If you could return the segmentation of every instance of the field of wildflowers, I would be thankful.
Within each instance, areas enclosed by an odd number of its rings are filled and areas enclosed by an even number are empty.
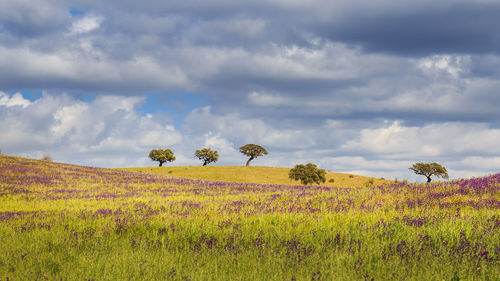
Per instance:
[[[500,280],[500,173],[486,177],[429,184],[394,183],[377,186],[353,188],[238,183],[183,179],[151,174],[69,165],[0,155],[0,276],[0,280]]]

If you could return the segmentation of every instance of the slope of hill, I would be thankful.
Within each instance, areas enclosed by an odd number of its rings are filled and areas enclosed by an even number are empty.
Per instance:
[[[497,280],[500,275],[500,250],[498,246],[500,239],[500,174],[480,178],[424,184],[403,183],[353,188],[246,183],[201,180],[119,170],[88,167],[0,155],[0,276],[1,280],[311,280]]]
[[[275,184],[290,184],[295,185],[300,183],[289,179],[288,174],[290,168],[253,166],[169,166],[162,167],[145,167],[127,168],[119,169],[129,171],[167,175],[186,178],[210,180],[254,183]],[[326,176],[327,182],[321,185],[327,186],[346,187],[361,187],[369,185],[378,185],[393,182],[388,180],[341,173],[327,172]],[[333,183],[329,181],[333,179]]]

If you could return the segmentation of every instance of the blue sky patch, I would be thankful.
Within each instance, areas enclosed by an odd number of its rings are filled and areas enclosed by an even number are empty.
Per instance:
[[[80,16],[85,14],[86,12],[84,10],[76,9],[70,9],[69,11],[70,15],[75,16]]]
[[[179,128],[182,124],[185,118],[193,109],[205,106],[208,104],[202,96],[189,93],[177,93],[169,94],[151,93],[148,94],[142,107],[143,114],[166,113],[173,118],[175,127]]]

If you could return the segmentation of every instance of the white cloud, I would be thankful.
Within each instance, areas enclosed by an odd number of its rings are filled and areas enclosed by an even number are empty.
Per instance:
[[[88,15],[74,21],[72,24],[71,28],[71,32],[76,33],[87,33],[99,28],[103,20],[103,17],[92,15]]]
[[[349,124],[345,121],[335,120],[331,119],[327,119],[325,122],[324,127],[328,129],[335,129],[346,128]]]
[[[71,129],[80,128],[80,121],[86,121],[84,117],[89,114],[88,111],[88,104],[81,102],[75,104],[63,107],[57,110],[53,115],[55,122],[51,127],[50,130],[54,135],[56,137],[61,137],[68,133]],[[101,127],[102,129],[102,126],[97,126],[98,128]],[[102,130],[98,130],[97,133],[98,133]]]
[[[221,136],[220,134],[214,135],[210,132],[203,136],[205,139],[204,143],[204,147],[206,147],[220,150],[224,153],[234,153],[236,150],[234,144],[229,141]]]
[[[45,94],[27,107],[0,107],[0,129],[2,133],[0,140],[0,146],[5,153],[35,157],[39,157],[44,154],[49,153],[58,161],[82,164],[112,166],[116,163],[122,165],[147,164],[147,152],[153,148],[170,146],[181,142],[182,135],[169,124],[163,124],[155,120],[155,116],[140,116],[136,108],[143,102],[143,98],[108,96],[99,97],[91,102],[79,101],[65,95],[57,96]],[[120,162],[112,160],[116,157],[129,160]],[[108,161],[102,160],[108,157]]]
[[[283,148],[291,148],[300,149],[313,146],[316,142],[312,133],[307,130],[304,131],[295,129],[282,129],[274,127],[257,118],[247,119],[241,117],[237,114],[230,114],[220,115],[212,113],[211,108],[208,106],[203,108],[197,109],[187,116],[184,126],[189,133],[206,133],[210,132],[214,134],[219,134],[229,138],[234,143],[240,146],[249,143],[255,143],[270,147]]]
[[[264,123],[259,119],[245,119],[236,114],[215,114],[210,107],[205,107],[193,111],[186,119],[183,132],[194,136],[199,133],[205,134],[199,145],[212,145],[216,148],[229,148],[228,154],[222,157],[223,161],[240,163],[240,157],[236,151],[237,147],[246,143],[257,143],[266,147],[270,154],[259,160],[259,165],[273,165],[289,167],[299,163],[313,162],[329,170],[352,173],[361,172],[365,175],[381,177],[420,180],[418,176],[413,175],[408,169],[415,162],[424,162],[437,161],[448,167],[452,178],[470,174],[475,175],[493,172],[500,167],[496,161],[489,158],[500,155],[500,149],[497,145],[500,141],[500,130],[491,128],[485,123],[452,122],[427,124],[422,126],[405,126],[401,121],[385,121],[379,124],[367,123],[356,123],[352,121],[327,119],[323,125],[315,128],[287,129]],[[489,155],[484,165],[463,164],[464,157],[487,157],[483,155]]]
[[[437,157],[439,158],[454,157],[459,157],[465,155],[489,154],[494,155],[500,154],[500,149],[497,144],[500,143],[500,129],[490,128],[485,124],[453,122],[430,124],[419,127],[402,126],[400,122],[396,121],[381,128],[361,130],[360,138],[346,142],[341,148],[350,151],[359,151],[370,154],[383,155],[387,157],[397,159],[412,158],[417,159]]]
[[[278,106],[289,105],[293,105],[290,100],[284,97],[276,95],[263,94],[256,92],[252,92],[247,97],[250,102],[256,105],[261,106]]]
[[[21,93],[15,93],[14,95],[10,96],[9,95],[5,93],[0,91],[0,106],[4,106],[8,107],[15,106],[20,106],[24,108],[25,108],[31,104],[31,102],[23,97]]]
[[[427,75],[434,76],[440,73],[445,73],[456,79],[461,75],[467,72],[471,61],[470,55],[464,55],[460,56],[454,55],[435,55],[433,56],[427,57],[419,60],[417,64],[422,71]]]

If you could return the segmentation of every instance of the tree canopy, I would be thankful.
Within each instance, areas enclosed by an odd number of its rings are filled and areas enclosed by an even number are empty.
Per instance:
[[[212,150],[209,148],[203,148],[203,149],[195,151],[195,157],[203,161],[203,166],[205,166],[210,163],[215,162],[217,162],[219,157],[218,151]]]
[[[175,160],[176,159],[173,152],[169,149],[154,149],[150,151],[149,156],[150,157],[152,161],[159,161],[159,167],[161,167],[166,161],[171,162]]]
[[[434,175],[441,178],[448,178],[448,173],[446,169],[446,168],[435,162],[431,163],[423,163],[419,162],[412,165],[409,169],[414,171],[416,173],[414,174],[422,175],[426,176],[427,180],[427,184],[431,182],[431,176]]]
[[[246,166],[249,166],[250,162],[251,161],[256,158],[265,155],[269,154],[268,153],[265,148],[259,145],[253,144],[247,144],[239,148],[239,151],[245,155],[250,157],[246,163]]]
[[[289,171],[289,178],[296,181],[300,180],[303,185],[306,185],[314,183],[320,184],[326,182],[326,171],[323,169],[319,169],[315,164],[309,163],[305,165],[301,164],[297,165]]]

